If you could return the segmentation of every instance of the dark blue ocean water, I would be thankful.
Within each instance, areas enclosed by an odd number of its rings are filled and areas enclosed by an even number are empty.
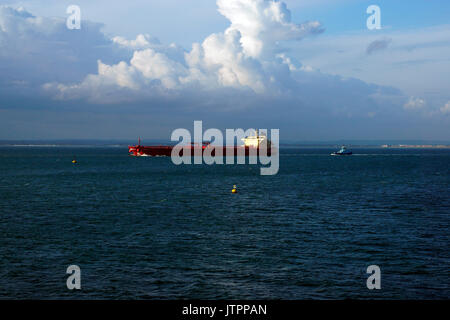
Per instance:
[[[127,148],[47,147],[0,147],[0,298],[79,298],[83,299],[112,298],[152,299],[160,298],[241,299],[363,298],[450,299],[449,247],[450,201],[450,150],[354,149],[355,155],[348,157],[330,157],[331,149],[281,149],[279,174],[272,176],[261,176],[256,165],[174,166],[169,158],[137,158],[127,156]],[[82,291],[69,291],[66,286],[66,268],[72,264],[80,265]],[[366,285],[368,265],[378,265],[381,269],[381,290],[368,290]],[[239,194],[229,193],[233,184],[238,184]],[[75,154],[79,164],[70,163]]]

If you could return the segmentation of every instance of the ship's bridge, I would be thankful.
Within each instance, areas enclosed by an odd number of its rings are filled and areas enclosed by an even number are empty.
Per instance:
[[[242,139],[243,143],[244,141],[244,146],[248,147],[252,147],[257,148],[265,141],[267,141],[267,147],[270,147],[270,141],[265,134],[259,134],[258,130],[255,131],[257,132],[253,135]]]

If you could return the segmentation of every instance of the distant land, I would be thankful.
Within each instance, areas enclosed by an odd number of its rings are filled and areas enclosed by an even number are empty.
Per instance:
[[[381,147],[386,148],[450,148],[450,145],[441,145],[443,144],[437,145],[428,144],[416,145],[407,145],[403,144],[395,145],[389,145],[386,144],[381,146]]]
[[[334,147],[344,145],[352,147],[364,147],[387,148],[450,148],[450,141],[404,140],[343,140],[315,141],[302,141],[280,140],[280,146],[285,147]],[[137,144],[138,140],[118,139],[58,139],[52,140],[36,139],[22,140],[0,140],[0,146],[87,146],[124,147]],[[141,145],[175,145],[177,142],[161,139],[141,139]]]

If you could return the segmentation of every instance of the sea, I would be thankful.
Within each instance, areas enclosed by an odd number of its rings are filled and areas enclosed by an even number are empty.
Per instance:
[[[0,299],[358,299],[450,299],[450,149],[352,148],[353,156],[334,157],[329,154],[337,148],[321,147],[292,147],[280,149],[278,175],[260,175],[260,165],[176,165],[167,157],[130,157],[126,146],[55,146],[0,146]],[[69,290],[67,268],[73,265],[79,266],[80,289]],[[379,289],[368,289],[372,274],[370,266],[378,266]],[[234,184],[238,193],[231,193]]]

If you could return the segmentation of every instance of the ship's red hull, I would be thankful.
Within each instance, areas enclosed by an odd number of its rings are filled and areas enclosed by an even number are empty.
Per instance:
[[[246,156],[255,155],[264,155],[271,156],[271,149],[263,150],[256,148],[241,146],[228,147],[226,146],[221,147],[213,146],[184,146],[179,152],[179,156],[183,156],[184,152],[190,152],[191,156],[195,156],[197,153],[210,155],[215,157],[217,148],[222,148],[222,156],[232,155],[234,156],[242,154]],[[129,154],[133,156],[165,156],[170,157],[172,153],[174,146],[146,146],[136,145],[134,146],[129,146]]]

